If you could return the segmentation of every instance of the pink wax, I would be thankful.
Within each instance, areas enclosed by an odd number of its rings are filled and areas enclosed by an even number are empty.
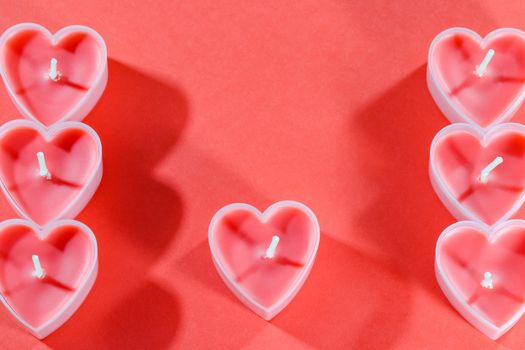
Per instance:
[[[96,244],[92,233],[86,231],[80,223],[68,220],[54,225],[45,232],[38,232],[29,222],[21,220],[11,220],[0,224],[0,291],[3,301],[16,318],[30,329],[37,337],[44,337],[64,322],[80,305],[93,283],[96,274],[97,258]],[[42,268],[44,272],[43,277],[38,277],[34,274],[35,268],[33,261],[33,255],[38,256]]]
[[[37,120],[46,125],[67,119],[80,120],[91,110],[100,96],[106,84],[106,47],[98,34],[89,28],[78,26],[68,27],[62,30],[53,37],[46,29],[34,24],[20,24],[11,28],[3,35],[0,47],[0,64],[3,77],[11,97],[17,106],[25,116]],[[55,79],[51,79],[49,74],[52,59],[56,59],[57,63],[56,68],[60,75]]]
[[[507,218],[517,210],[523,201],[525,184],[525,128],[521,125],[508,123],[497,126],[484,136],[480,135],[477,130],[464,124],[456,124],[445,128],[435,138],[431,152],[431,167],[435,172],[432,176],[438,177],[433,182],[438,193],[448,207],[456,205],[462,210],[458,213],[453,207],[450,211],[461,219],[467,218],[481,220],[490,226]],[[503,161],[491,171],[486,183],[481,182],[481,172],[498,157],[502,157]]]
[[[474,122],[482,127],[486,127],[510,118],[523,100],[525,89],[525,36],[523,32],[512,29],[502,29],[492,32],[484,40],[475,33],[465,28],[453,28],[447,30],[436,37],[433,42],[429,54],[429,65],[428,70],[429,88],[437,103],[447,117],[453,122]],[[476,74],[476,67],[480,65],[490,49],[494,50],[494,54],[481,77]]]
[[[438,242],[437,252],[438,274],[442,274],[438,279],[452,303],[458,305],[458,310],[477,327],[493,338],[497,338],[514,324],[523,312],[525,301],[525,237],[525,221],[514,220],[508,222],[503,226],[489,233],[485,232],[476,223],[461,222],[446,230]],[[491,285],[484,284],[486,272],[491,274]]]
[[[19,120],[5,124],[0,130],[0,178],[2,187],[17,210],[41,226],[56,218],[73,217],[85,206],[93,194],[100,181],[101,173],[101,148],[99,139],[95,132],[84,124],[77,122],[65,122],[55,126],[47,131],[40,128],[30,121]],[[40,176],[37,152],[43,152],[50,175],[50,178]]]
[[[240,297],[242,301],[266,319],[270,319],[286,305],[300,288],[310,269],[318,246],[319,236],[317,221],[312,220],[312,214],[301,207],[288,205],[294,202],[281,202],[280,206],[273,206],[272,210],[266,211],[262,220],[259,213],[244,205],[235,205],[224,208],[214,219],[210,228],[210,244],[216,264],[230,288]],[[279,236],[279,241],[273,257],[265,257],[274,236]]]

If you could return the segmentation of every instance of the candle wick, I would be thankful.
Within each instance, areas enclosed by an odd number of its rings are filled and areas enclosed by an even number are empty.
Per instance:
[[[274,257],[275,253],[275,251],[280,240],[279,236],[275,235],[274,235],[270,244],[265,253],[264,258],[265,258],[269,259]]]
[[[34,270],[32,274],[35,277],[41,279],[45,276],[45,274],[40,262],[38,255],[32,255],[32,259],[34,266]]]
[[[49,180],[50,178],[51,180],[51,174],[48,169],[46,163],[45,156],[43,152],[37,152],[37,156],[39,167],[39,176],[40,176]]]
[[[481,282],[482,287],[488,289],[493,289],[493,283],[492,276],[491,272],[484,272],[484,277],[482,281]]]
[[[60,73],[57,69],[57,66],[58,62],[56,58],[52,58],[50,61],[50,66],[49,70],[48,75],[50,79],[56,82],[60,79],[61,74]]]
[[[481,63],[482,64],[477,65],[475,70],[475,74],[479,77],[481,78],[485,72],[487,68],[495,53],[494,49],[489,49],[487,53]]]
[[[486,184],[488,181],[488,177],[493,170],[503,162],[503,158],[501,156],[497,156],[493,161],[484,168],[481,172],[479,179],[481,183]]]

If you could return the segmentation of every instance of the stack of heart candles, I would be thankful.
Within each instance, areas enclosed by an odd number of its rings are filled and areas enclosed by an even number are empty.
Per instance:
[[[104,41],[94,30],[81,26],[66,27],[53,35],[41,26],[26,23],[11,27],[0,37],[0,73],[10,96],[25,120],[15,120],[0,126],[0,184],[10,204],[25,219],[13,219],[0,223],[0,295],[2,302],[18,321],[38,338],[44,338],[67,321],[82,303],[93,285],[97,274],[98,258],[96,238],[86,225],[72,219],[86,206],[98,187],[102,174],[102,152],[100,140],[96,132],[80,121],[94,108],[107,83],[107,53]]]
[[[433,187],[446,208],[460,221],[447,228],[439,237],[436,247],[435,269],[438,283],[453,306],[473,325],[492,339],[497,339],[512,327],[525,312],[525,220],[509,220],[525,201],[525,125],[507,122],[520,107],[525,96],[525,33],[515,29],[499,29],[482,38],[468,29],[452,28],[441,33],[433,41],[429,51],[427,81],[430,92],[442,112],[453,124],[442,129],[433,140],[430,153],[430,175]]]

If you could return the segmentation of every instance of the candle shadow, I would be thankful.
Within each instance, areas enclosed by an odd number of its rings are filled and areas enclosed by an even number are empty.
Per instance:
[[[207,327],[199,329],[200,339],[194,339],[191,344],[193,348],[206,348],[209,346],[208,339],[213,338],[215,339],[214,345],[220,343],[224,348],[235,349],[240,349],[248,343],[267,326],[267,322],[251,311],[240,302],[223,282],[216,269],[212,260],[209,246],[207,240],[201,243],[176,264],[185,264],[185,275],[188,280],[199,283],[208,291],[214,292],[207,294],[207,303],[201,303],[192,305],[193,318],[197,319],[202,318],[207,318]],[[217,339],[216,330],[226,326],[223,325],[227,325],[228,330],[235,329],[239,330],[234,337],[221,337],[221,339]],[[210,305],[220,304],[220,311],[210,313]]]
[[[385,348],[394,347],[396,337],[402,333],[405,318],[409,315],[411,288],[410,281],[396,270],[389,267],[386,262],[374,259],[361,252],[322,233],[318,255],[309,277],[297,295],[287,307],[270,322],[265,321],[242,304],[222,281],[211,260],[208,242],[201,243],[182,260],[196,262],[187,265],[187,276],[215,294],[221,299],[227,301],[228,312],[221,315],[214,315],[217,324],[226,324],[236,321],[242,329],[237,338],[228,340],[230,348],[240,348],[246,345],[266,327],[277,327],[298,339],[316,348]],[[344,316],[352,319],[352,327],[334,326],[344,323]],[[202,330],[202,336],[206,339],[208,330]],[[205,310],[198,311],[196,306],[193,312],[205,314]],[[356,322],[357,317],[362,322]]]
[[[46,344],[54,349],[75,349],[79,350],[86,349],[165,349],[169,347],[176,335],[176,330],[180,320],[178,301],[171,292],[150,281],[146,281],[136,290],[126,297],[96,322],[92,321],[89,308],[97,304],[102,308],[107,308],[107,306],[92,298],[84,304],[76,315],[60,329],[44,340]]]
[[[411,284],[404,275],[381,260],[370,256],[346,244],[339,242],[323,232],[315,264],[307,281],[295,298],[271,323],[316,348],[377,349],[395,348],[396,340],[403,332],[405,321],[410,312],[411,304]],[[345,317],[352,326],[345,327],[335,326],[345,322]]]
[[[208,289],[225,298],[230,302],[235,303],[239,303],[238,299],[234,296],[222,280],[217,271],[212,260],[210,249],[208,241],[205,241],[200,244],[184,257],[181,261],[190,261],[194,263],[186,265],[186,271],[187,278],[198,282],[207,287]]]
[[[175,335],[179,322],[178,303],[172,293],[152,283],[147,277],[153,265],[172,242],[179,228],[182,216],[182,201],[178,193],[158,179],[155,173],[156,167],[175,145],[185,126],[189,111],[188,103],[180,88],[173,83],[140,71],[110,58],[108,86],[98,105],[85,120],[100,135],[103,152],[104,172],[101,184],[91,201],[77,219],[90,227],[96,235],[99,249],[99,272],[94,287],[79,310],[58,330],[45,340],[54,347],[66,349],[111,349],[136,347],[141,348],[165,349]]]
[[[101,227],[96,230],[97,237],[105,239],[115,235],[120,240],[129,241],[141,251],[145,250],[149,252],[149,257],[153,260],[168,246],[179,226],[182,215],[182,204],[180,196],[172,189],[157,179],[154,172],[156,167],[176,143],[185,126],[188,116],[188,103],[183,93],[174,83],[161,80],[152,75],[141,72],[110,58],[108,87],[99,104],[86,120],[99,133],[103,146],[104,173],[101,185],[91,202],[79,218],[89,225],[95,225],[99,222],[112,223],[112,227]]]
[[[449,124],[435,104],[426,87],[426,66],[421,66],[406,77],[371,104],[365,107],[350,126],[352,133],[363,143],[362,147],[356,147],[356,151],[364,154],[352,158],[367,160],[373,158],[373,162],[363,161],[358,167],[362,173],[362,179],[368,179],[371,192],[375,199],[357,215],[358,224],[366,228],[366,233],[358,238],[382,255],[386,255],[388,265],[394,267],[399,274],[425,288],[437,297],[444,299],[434,278],[434,251],[437,238],[444,228],[456,221],[439,200],[430,183],[428,172],[430,145],[436,133]]]

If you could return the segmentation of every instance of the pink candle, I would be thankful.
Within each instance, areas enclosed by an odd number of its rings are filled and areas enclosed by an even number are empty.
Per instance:
[[[496,339],[509,330],[521,317],[525,310],[525,240],[525,220],[512,220],[492,228],[479,223],[466,221],[457,223],[449,227],[441,234],[436,247],[436,262],[435,267],[438,282],[446,296],[455,308],[473,325],[492,339]]]
[[[320,238],[319,225],[313,212],[301,203],[290,201],[284,201],[273,204],[262,214],[256,209],[246,204],[234,204],[226,206],[217,212],[211,222],[209,230],[209,242],[213,260],[220,275],[226,284],[239,299],[248,307],[266,320],[270,320],[289,304],[304,283],[314,262]]]
[[[494,31],[482,38],[476,33],[466,28],[452,28],[440,33],[433,41],[429,51],[427,71],[427,79],[428,87],[438,106],[451,122],[465,122],[478,125],[484,128],[502,122],[511,118],[523,101],[525,94],[525,33],[519,30],[507,28]]]
[[[82,223],[71,220],[56,221],[41,229],[30,221],[15,219],[0,223],[0,291],[1,301],[17,320],[35,336],[42,339],[66,322],[81,304],[90,290],[96,278],[98,262],[96,240],[90,229]]]
[[[54,35],[42,26],[30,23],[22,23],[9,28],[0,39],[0,72],[11,98],[24,117],[37,121],[49,126],[59,121],[83,119],[95,105],[105,88],[107,80],[107,53],[105,44],[101,36],[91,28],[76,25],[63,28]]]
[[[432,143],[430,154],[430,176],[436,192],[445,205],[456,218],[461,219],[478,220],[490,225],[500,223],[510,218],[521,206],[525,199],[525,126],[513,123],[505,123],[493,127],[486,132],[477,127],[465,124],[454,124],[444,128],[437,134]]]
[[[42,226],[56,219],[63,218],[74,218],[85,206],[91,198],[99,185],[102,174],[102,152],[100,140],[95,131],[85,124],[77,122],[63,122],[46,129],[39,124],[26,120],[16,120],[4,124],[0,129],[0,185],[10,203],[20,214]]]

